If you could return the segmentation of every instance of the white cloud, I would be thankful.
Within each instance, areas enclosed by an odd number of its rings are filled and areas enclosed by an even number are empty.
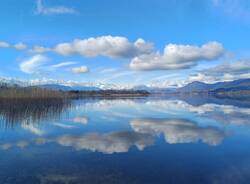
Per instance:
[[[185,85],[192,82],[196,81],[208,83],[214,83],[218,81],[218,79],[216,77],[204,74],[205,73],[198,73],[196,74],[190,75],[184,83]]]
[[[136,119],[129,122],[132,127],[134,131],[141,133],[146,133],[159,135],[159,134],[163,133],[165,137],[166,142],[171,144],[184,143],[192,143],[196,142],[201,141],[204,143],[211,145],[217,145],[221,143],[225,135],[222,131],[214,127],[199,127],[198,125],[191,121],[183,119]]]
[[[26,46],[25,44],[20,42],[20,43],[15,44],[13,47],[18,50],[23,50],[27,48],[27,44]]]
[[[45,65],[44,64],[48,61],[48,58],[42,55],[36,55],[34,56],[29,59],[23,61],[20,65],[20,67],[19,65],[21,71],[28,74],[32,74],[40,72],[41,67]]]
[[[64,55],[80,55],[86,57],[92,57],[103,56],[119,58],[130,58],[143,54],[147,54],[151,53],[153,49],[153,45],[150,43],[145,42],[144,40],[139,38],[133,43],[129,42],[129,41],[126,37],[122,37],[116,36],[117,37],[109,36],[102,36],[100,37],[84,39],[77,39],[72,42],[61,43],[55,46],[55,48],[47,48],[39,46],[34,47],[32,50],[33,52],[40,53],[51,51],[53,51],[59,54]]]
[[[143,39],[139,39],[134,43],[130,43],[127,38],[123,37],[101,36],[103,37],[92,38],[80,40],[80,39],[75,40],[71,43],[62,43],[57,45],[54,50],[58,53],[64,55],[71,55],[78,54],[87,57],[95,57],[99,55],[111,57],[129,58],[133,57],[137,55],[143,54],[151,52],[152,48],[152,46],[150,43],[146,43]]]
[[[72,68],[72,72],[75,74],[78,74],[87,73],[89,70],[87,66],[82,66],[78,67]]]
[[[218,75],[225,74],[225,73],[237,75],[241,74],[250,73],[250,59],[246,59],[244,60],[240,60],[232,62],[226,62],[218,65],[209,69],[205,70],[205,73],[214,75]]]
[[[69,61],[68,62],[64,62],[53,65],[50,66],[53,68],[59,68],[63,67],[77,64],[77,62]]]
[[[158,52],[149,54],[147,55],[141,55],[132,59],[130,66],[131,69],[140,70],[163,70],[184,69],[189,68],[196,65],[200,61],[208,61],[217,59],[224,53],[224,49],[222,44],[217,42],[208,42],[200,47],[192,45],[183,45],[169,44],[165,47],[163,56]]]
[[[20,42],[12,45],[12,44],[2,41],[0,41],[0,48],[13,48],[17,50],[22,50],[27,49],[27,45],[23,44],[25,43]]]
[[[10,44],[6,42],[0,42],[0,48],[9,48],[10,46]]]
[[[43,4],[43,0],[37,0],[36,5],[37,6],[36,13],[39,14],[47,15],[60,14],[75,14],[78,12],[75,9],[62,6],[50,7],[45,7]]]
[[[225,62],[223,63],[207,69],[199,71],[199,73],[188,76],[190,77],[186,80],[186,84],[187,83],[195,81],[199,81],[208,83],[212,83],[224,81],[229,81],[246,78],[250,78],[250,60],[248,59],[244,59],[246,60],[241,60],[230,62]]]
[[[46,56],[38,54],[39,55],[35,55],[28,59],[22,62],[19,67],[22,72],[29,74],[34,74],[39,73],[43,71],[50,71],[55,70],[60,68],[69,66],[77,64],[77,62],[70,61],[66,62],[62,62],[57,64],[52,65],[48,65],[47,62],[50,59],[46,57]],[[88,68],[85,66],[81,66],[83,67],[77,67],[72,69],[72,72],[79,74],[79,73],[83,73],[88,72]]]
[[[52,49],[40,46],[35,46],[29,51],[32,53],[41,54],[47,52],[52,51]]]

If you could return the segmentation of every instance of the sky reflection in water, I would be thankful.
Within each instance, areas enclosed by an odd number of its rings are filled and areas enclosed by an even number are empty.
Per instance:
[[[9,107],[2,107],[0,111],[1,122],[0,139],[0,183],[109,183],[221,183],[247,183],[250,178],[250,149],[249,145],[250,141],[249,123],[250,117],[250,108],[245,105],[241,106],[233,101],[223,103],[219,100],[213,100],[212,103],[202,102],[197,104],[197,100],[159,99],[141,98],[143,99],[101,99],[83,100],[53,104],[47,104],[35,110],[33,106],[25,111],[9,111]]]

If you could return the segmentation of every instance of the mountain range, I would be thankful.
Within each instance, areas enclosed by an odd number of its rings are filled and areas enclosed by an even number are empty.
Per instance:
[[[213,84],[209,84],[197,81],[188,84],[182,87],[178,88],[163,88],[149,87],[145,85],[129,87],[130,86],[122,86],[113,84],[91,83],[64,82],[60,81],[60,82],[53,81],[53,83],[44,84],[39,82],[30,84],[22,81],[10,79],[4,79],[0,79],[0,86],[10,87],[17,86],[34,86],[53,90],[70,91],[74,90],[83,91],[87,91],[110,90],[110,89],[117,90],[124,90],[122,89],[131,90],[143,90],[147,91],[151,93],[171,94],[176,93],[214,93],[225,92],[246,91],[250,91],[250,79],[242,79],[226,82],[218,82]]]
[[[198,93],[212,92],[216,93],[217,92],[229,92],[246,90],[250,90],[250,79],[238,79],[240,80],[236,80],[227,82],[218,82],[213,84],[209,84],[201,82],[196,81],[189,84],[183,87],[179,88],[176,89],[176,92],[183,93],[189,93],[200,92]]]

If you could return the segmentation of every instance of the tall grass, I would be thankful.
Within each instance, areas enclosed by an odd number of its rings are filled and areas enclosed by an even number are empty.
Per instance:
[[[21,99],[25,98],[34,99],[43,99],[64,98],[76,98],[97,97],[124,97],[129,96],[127,97],[134,96],[146,96],[150,94],[146,91],[140,90],[108,90],[88,91],[67,91],[50,90],[41,88],[33,87],[19,88],[21,87],[14,87],[10,88],[0,88],[0,99]]]
[[[66,96],[65,92],[50,90],[39,88],[31,87],[21,88],[17,87],[13,87],[11,88],[1,88],[0,91],[0,99],[16,99],[27,98],[32,99],[37,98],[42,99],[61,98],[65,98]]]
[[[70,100],[66,99],[66,94],[63,92],[43,89],[39,88],[29,87],[25,88],[14,87],[10,88],[0,88],[0,119],[4,120],[5,124],[5,127],[13,127],[17,123],[24,123],[28,124],[42,121],[46,119],[57,118],[70,106]]]

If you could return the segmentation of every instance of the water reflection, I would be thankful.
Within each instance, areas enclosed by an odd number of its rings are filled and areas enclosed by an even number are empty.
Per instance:
[[[135,119],[137,120],[132,120],[130,124],[135,131],[136,132],[153,134],[154,135],[158,135],[162,133],[164,134],[166,142],[171,144],[182,143],[191,143],[201,141],[204,143],[211,145],[217,145],[221,143],[225,135],[225,133],[217,128],[211,126],[201,127],[196,124],[196,123],[189,120],[181,119]]]
[[[22,121],[21,123],[21,127],[22,129],[27,131],[35,135],[40,136],[44,135],[45,133],[38,125],[32,121]],[[38,120],[34,121],[36,122]]]
[[[185,119],[157,119],[152,118],[148,119],[134,119],[130,121],[130,125],[133,131],[122,131],[106,133],[88,133],[80,135],[73,135],[67,134],[53,138],[47,138],[41,137],[36,139],[32,142],[24,141],[20,141],[13,145],[9,144],[5,144],[0,146],[2,149],[6,150],[16,145],[17,147],[24,148],[30,144],[42,145],[51,143],[55,143],[61,146],[74,148],[76,150],[88,150],[94,152],[99,152],[107,154],[119,153],[123,153],[128,152],[131,147],[134,146],[141,151],[146,147],[154,144],[155,141],[160,134],[164,134],[165,140],[168,144],[187,143],[193,143],[201,141],[206,144],[214,146],[219,145],[223,140],[226,135],[226,133],[218,128],[210,126],[206,126],[202,127],[197,125],[195,122]],[[55,125],[64,128],[73,128],[68,125],[59,124]]]
[[[90,133],[82,135],[64,135],[54,138],[36,138],[33,142],[25,141],[20,141],[14,144],[6,144],[0,145],[0,148],[6,150],[11,148],[15,146],[20,148],[24,148],[31,144],[42,145],[50,143],[55,143],[61,146],[70,147],[74,148],[76,150],[88,150],[94,152],[99,152],[107,154],[119,153],[123,153],[128,152],[131,147],[134,146],[138,149],[142,151],[146,147],[152,145],[154,142],[154,136],[150,134],[133,132],[125,131],[115,132],[100,134],[102,133]]]
[[[165,112],[168,112],[174,109],[180,111],[185,111],[193,113],[197,116],[199,116],[217,121],[217,122],[222,123],[226,125],[250,125],[250,108],[230,105],[222,105],[210,103],[208,104],[203,104],[198,106],[194,106],[184,101],[178,100],[153,100],[146,103],[147,105],[157,109],[161,109],[162,112],[165,108]]]
[[[195,184],[202,183],[206,184],[213,183],[249,183],[250,154],[250,129],[249,125],[250,113],[250,108],[243,105],[237,105],[229,100],[224,104],[215,100],[200,104],[200,99],[191,103],[194,99],[184,100],[173,98],[168,99],[146,98],[140,99],[87,99],[68,102],[59,101],[30,103],[12,102],[1,104],[0,113],[1,119],[0,136],[0,183],[25,183],[29,184],[44,183],[144,183],[190,183]],[[15,127],[15,129],[4,129],[7,127]]]
[[[128,152],[129,148],[133,146],[136,146],[139,150],[143,150],[146,146],[152,145],[154,141],[153,137],[149,134],[139,133],[133,132],[129,132],[123,131],[125,132],[114,132],[102,134],[98,133],[91,133],[84,135],[74,136],[76,135],[64,135],[57,138],[56,139],[44,140],[44,142],[55,142],[62,146],[67,146],[75,148],[77,150],[81,150],[83,149],[88,150],[94,152],[100,152],[108,154],[117,153]]]
[[[74,118],[73,121],[73,122],[78,123],[85,125],[88,123],[88,118],[85,116],[78,116]]]

